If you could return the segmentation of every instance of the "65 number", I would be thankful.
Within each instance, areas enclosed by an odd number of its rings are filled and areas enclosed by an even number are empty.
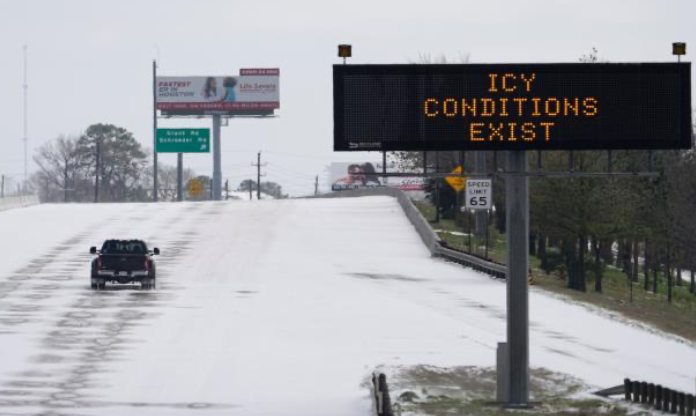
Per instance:
[[[488,205],[487,198],[486,196],[475,196],[470,198],[469,202],[469,206],[486,206]]]

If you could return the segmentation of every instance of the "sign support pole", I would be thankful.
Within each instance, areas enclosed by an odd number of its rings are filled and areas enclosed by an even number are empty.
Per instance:
[[[153,201],[158,203],[158,165],[157,142],[157,65],[156,60],[153,60],[153,143],[153,188]]]
[[[435,178],[435,222],[439,224],[440,220],[440,178]],[[435,173],[439,173],[440,169],[439,162],[439,152],[435,151]]]
[[[474,173],[480,174],[485,173],[487,169],[486,162],[486,151],[474,151]],[[485,232],[484,228],[487,224],[486,221],[486,212],[483,210],[476,210],[475,215],[475,230],[477,237],[483,237]]]
[[[213,115],[213,174],[212,199],[219,202],[222,198],[222,186],[221,157],[221,115]]]
[[[177,201],[183,201],[183,153],[178,153],[177,156]]]
[[[528,298],[528,249],[529,219],[528,178],[524,174],[527,170],[527,156],[525,151],[508,151],[507,156],[507,171],[519,174],[507,176],[506,181],[506,213],[508,250],[507,273],[507,341],[509,348],[509,392],[508,407],[529,407],[529,321]]]

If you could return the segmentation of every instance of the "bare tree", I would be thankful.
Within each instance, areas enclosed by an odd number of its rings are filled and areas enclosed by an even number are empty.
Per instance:
[[[38,188],[43,190],[43,195],[50,200],[59,199],[58,195],[62,193],[63,201],[68,202],[72,193],[72,200],[77,200],[78,187],[83,181],[83,172],[86,166],[83,156],[78,150],[77,139],[73,137],[59,136],[56,140],[42,145],[33,157],[40,169],[39,175],[36,175],[34,180]]]

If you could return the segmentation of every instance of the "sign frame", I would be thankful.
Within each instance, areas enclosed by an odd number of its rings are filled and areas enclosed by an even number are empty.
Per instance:
[[[460,64],[334,65],[334,151],[443,151],[476,150],[497,151],[520,150],[633,150],[688,149],[692,144],[691,79],[690,62],[678,63],[595,63],[493,64]],[[536,126],[537,141],[532,142],[503,140],[475,141],[467,135],[473,119],[460,120],[459,114],[444,118],[442,106],[437,117],[430,118],[425,116],[427,97],[450,106],[448,110],[452,114],[456,102],[463,108],[463,98],[494,99],[519,97],[530,100],[536,97],[546,100],[570,100],[572,111],[575,98],[598,100],[596,119],[587,121],[582,112],[574,119],[567,114],[555,136],[549,141],[549,127]],[[525,107],[523,114],[503,120],[499,113],[488,119],[479,115],[475,122],[496,127],[506,121],[532,123],[533,114]],[[524,73],[536,75],[537,90],[530,88],[530,93],[521,96],[523,84],[512,85],[511,76]],[[496,93],[491,93],[493,83],[486,89],[490,74],[497,74]],[[518,91],[503,94],[501,78],[508,75],[508,89]],[[508,112],[516,113],[517,109],[510,105]],[[541,141],[545,128],[547,142]],[[547,113],[538,121],[549,119]],[[565,86],[572,81],[572,87]]]

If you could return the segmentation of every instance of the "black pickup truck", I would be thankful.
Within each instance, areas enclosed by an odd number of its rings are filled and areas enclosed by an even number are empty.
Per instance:
[[[107,281],[122,284],[139,282],[142,289],[154,289],[156,285],[156,267],[153,255],[159,255],[159,249],[148,250],[147,245],[142,240],[119,240],[111,239],[105,241],[99,251],[96,247],[90,247],[90,253],[98,256],[92,260],[91,271],[91,289],[105,289]]]

